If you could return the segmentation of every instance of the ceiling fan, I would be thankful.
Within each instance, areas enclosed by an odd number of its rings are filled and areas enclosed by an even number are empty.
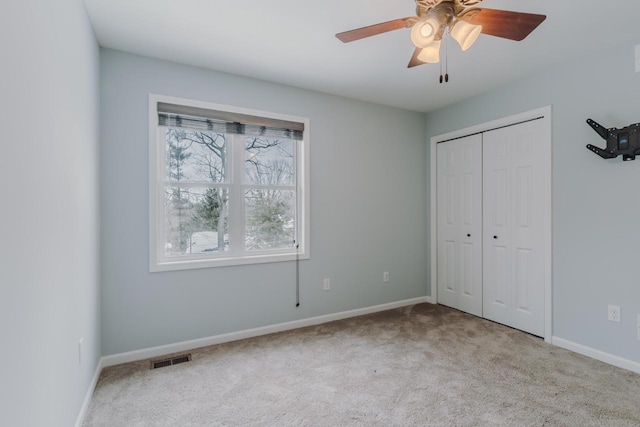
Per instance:
[[[546,19],[545,15],[525,13],[502,10],[471,7],[477,5],[484,0],[415,0],[416,6],[416,16],[397,19],[336,34],[337,38],[346,43],[383,33],[403,28],[411,28],[411,40],[416,47],[413,55],[408,65],[409,68],[428,63],[440,63],[440,49],[442,40],[447,32],[458,42],[462,50],[466,50],[472,46],[481,33],[517,41],[523,40]]]

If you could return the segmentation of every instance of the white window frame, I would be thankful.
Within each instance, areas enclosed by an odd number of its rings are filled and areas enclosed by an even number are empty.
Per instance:
[[[264,263],[310,259],[310,178],[309,119],[307,118],[198,101],[155,94],[149,94],[149,271],[155,272]],[[166,143],[159,132],[158,119],[158,106],[159,102],[267,118],[300,123],[304,124],[303,138],[297,147],[296,168],[297,236],[297,248],[288,248],[280,251],[250,252],[237,253],[233,251],[218,253],[214,256],[204,255],[189,255],[188,259],[168,258],[164,257],[164,214],[165,160],[160,143]],[[241,221],[243,230],[244,216],[243,199],[230,199],[230,223]],[[238,188],[243,185],[242,177],[233,165],[234,185]],[[244,155],[237,148],[231,156]]]

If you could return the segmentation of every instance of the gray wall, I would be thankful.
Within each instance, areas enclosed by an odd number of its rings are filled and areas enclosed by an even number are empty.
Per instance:
[[[427,137],[432,136],[551,104],[553,111],[553,335],[561,338],[640,363],[640,345],[636,333],[637,315],[640,311],[640,159],[633,162],[602,159],[585,148],[588,143],[604,147],[604,142],[585,122],[589,117],[606,127],[621,127],[640,122],[640,73],[634,73],[634,43],[628,43],[512,84],[508,84],[503,88],[427,115]],[[620,305],[622,324],[607,322],[607,304]]]
[[[0,212],[0,334],[2,345],[0,356],[0,426],[70,426],[75,423],[100,357],[99,292],[99,227],[98,164],[99,52],[82,0],[61,1],[34,0],[4,2],[0,16],[0,129],[0,181],[2,185],[2,208]],[[79,363],[78,341],[84,337],[82,363]]]
[[[423,296],[427,295],[426,234],[426,152],[424,115],[177,64],[104,49],[101,53],[101,91],[102,303],[103,354],[108,355]],[[148,93],[167,95],[311,118],[311,260],[301,262],[301,307],[295,308],[295,264],[291,262],[155,273],[148,272]],[[332,291],[321,291],[324,276],[332,279]],[[391,284],[382,284],[382,271],[390,271]]]

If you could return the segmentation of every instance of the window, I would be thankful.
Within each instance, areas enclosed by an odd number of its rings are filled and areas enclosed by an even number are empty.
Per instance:
[[[154,95],[150,95],[150,271],[159,271],[292,260],[309,258],[309,170],[308,119]]]

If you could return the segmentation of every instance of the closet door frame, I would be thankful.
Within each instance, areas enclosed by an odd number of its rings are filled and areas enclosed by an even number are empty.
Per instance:
[[[437,279],[438,275],[437,254],[437,179],[436,146],[440,142],[485,132],[499,128],[513,125],[532,120],[543,120],[545,131],[545,138],[539,143],[544,144],[543,148],[545,155],[545,181],[544,185],[545,193],[544,244],[545,249],[544,272],[544,290],[545,300],[544,309],[545,327],[544,338],[546,342],[551,343],[552,339],[552,239],[552,134],[551,119],[552,109],[550,105],[529,111],[432,137],[430,141],[430,230],[431,303],[436,304],[438,300],[437,293]]]

